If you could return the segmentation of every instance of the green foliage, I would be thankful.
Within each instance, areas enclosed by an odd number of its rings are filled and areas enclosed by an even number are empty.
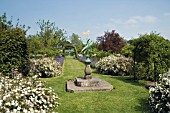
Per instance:
[[[80,37],[76,34],[73,33],[71,37],[70,35],[71,44],[75,46],[76,46],[77,49],[78,47],[78,52],[80,52],[83,46],[83,44]]]
[[[146,77],[156,81],[156,78],[157,80],[159,74],[166,72],[170,66],[170,58],[169,60],[170,52],[170,41],[168,40],[166,40],[162,37],[158,35],[160,34],[150,33],[152,34],[147,34],[143,35],[136,39],[130,41],[130,42],[134,47],[133,52],[133,56],[134,62],[136,62],[134,66],[135,68],[134,69],[138,68],[135,65],[138,63],[142,63],[146,64],[141,67],[148,71],[144,71],[147,73],[143,73],[138,69],[139,70],[134,70],[134,76],[136,72],[137,73],[144,74],[149,77]]]
[[[149,104],[153,111],[153,112],[158,113],[169,113],[170,111],[170,69],[169,72],[165,73],[161,75],[160,76],[159,83],[156,84],[156,87],[150,87],[149,91],[150,95],[149,93],[149,99],[148,97]]]
[[[48,112],[50,113],[55,109],[58,107],[58,101],[57,103],[58,97],[53,91],[51,88],[46,88],[44,85],[44,83],[35,78],[35,76],[31,78],[30,77],[24,78],[18,74],[16,75],[15,75],[14,79],[10,79],[7,77],[0,76],[0,111],[4,113],[35,113],[33,112],[40,113],[44,113]]]
[[[62,29],[57,28],[59,27],[55,27],[55,23],[53,22],[48,21],[50,20],[47,21],[43,20],[39,20],[37,23],[40,28],[41,31],[37,34],[42,43],[43,43],[44,47],[45,48],[50,47],[54,47],[60,44],[66,40],[66,37],[64,35],[67,33]]]
[[[60,56],[62,55],[61,50],[65,44],[66,42],[66,35],[65,37],[66,32],[62,29],[60,29],[56,27],[55,28],[55,23],[53,22],[41,20],[40,19],[38,23],[37,21],[37,23],[40,28],[40,33],[39,31],[37,35],[28,36],[27,41],[28,46],[29,50],[29,52],[33,55],[30,57],[38,56],[40,54],[44,56],[49,56],[47,57],[56,56]]]
[[[77,47],[71,44],[65,44],[63,49],[64,55],[67,55],[66,50],[68,49],[69,50],[74,49],[74,54],[76,59],[78,56],[78,54]]]
[[[98,51],[96,52],[95,53],[98,60],[99,60],[104,57],[106,57],[112,54],[111,52],[102,51]]]
[[[124,57],[125,56],[115,55],[110,55],[112,56],[105,57],[101,59],[101,60],[96,63],[95,68],[96,66],[96,71],[99,73],[105,74],[120,75],[126,75],[130,73],[132,68],[132,59]]]
[[[61,74],[62,68],[60,64],[52,59],[53,58],[44,58],[40,59],[32,59],[31,62],[31,67],[30,74],[33,75],[38,75],[38,77],[44,77],[42,78],[51,77],[59,76]]]
[[[36,54],[34,55],[38,54],[39,51],[44,48],[43,44],[39,38],[37,37],[39,36],[29,36],[27,39],[27,43],[29,51],[31,54]]]
[[[10,73],[13,69],[17,69],[25,75],[28,73],[28,65],[29,63],[28,58],[28,51],[27,47],[26,38],[25,36],[26,30],[23,29],[18,27],[14,28],[12,28],[12,22],[7,22],[6,18],[4,17],[2,16],[0,19],[0,54],[0,72],[1,72],[6,75]],[[5,22],[5,19],[7,23],[3,23]],[[1,18],[3,17],[3,19]]]
[[[133,51],[131,51],[135,48],[134,47],[133,45],[128,45],[124,46],[121,50],[121,54],[125,56],[126,57],[133,57]]]

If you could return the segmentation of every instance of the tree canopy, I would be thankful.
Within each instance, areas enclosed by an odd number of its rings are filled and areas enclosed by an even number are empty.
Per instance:
[[[125,40],[121,37],[120,37],[118,33],[115,32],[115,30],[110,31],[112,32],[105,32],[104,36],[99,37],[96,39],[100,42],[99,46],[99,50],[108,51],[112,52],[113,53],[120,53],[122,46],[123,48],[126,44]]]

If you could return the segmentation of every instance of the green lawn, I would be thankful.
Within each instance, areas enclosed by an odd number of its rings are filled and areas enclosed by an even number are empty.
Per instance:
[[[66,58],[64,64],[63,69],[63,73],[61,76],[53,78],[46,78],[41,80],[46,81],[46,85],[49,87],[52,87],[60,99],[59,102],[60,104],[57,110],[60,113],[150,113],[151,111],[147,103],[148,91],[145,87],[138,83],[134,83],[131,81],[126,79],[129,77],[108,76],[99,74],[98,74],[94,72],[93,71],[92,76],[96,76],[107,81],[113,85],[116,88],[111,91],[86,92],[72,93],[66,92],[65,89],[66,85],[66,81],[70,79],[74,79],[78,76],[84,76],[84,71],[85,65],[77,60],[73,59]]]

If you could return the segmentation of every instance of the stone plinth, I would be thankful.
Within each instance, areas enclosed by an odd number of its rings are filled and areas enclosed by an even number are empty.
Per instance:
[[[101,80],[101,79],[94,77],[93,77],[90,79],[86,79],[83,77],[77,77],[75,81],[76,86],[85,87],[90,87],[97,86],[101,85],[99,84]]]
[[[82,77],[77,77],[75,81],[71,80],[67,81],[66,88],[67,91],[70,92],[77,92],[92,91],[101,91],[112,90],[113,88],[113,86],[106,81],[98,78],[96,77],[92,77],[92,79],[85,79]]]

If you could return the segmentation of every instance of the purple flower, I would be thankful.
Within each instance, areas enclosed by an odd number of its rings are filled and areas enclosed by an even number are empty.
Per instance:
[[[59,57],[56,57],[56,61],[60,63],[61,66],[63,66],[63,64],[65,57],[61,56],[57,56]]]

